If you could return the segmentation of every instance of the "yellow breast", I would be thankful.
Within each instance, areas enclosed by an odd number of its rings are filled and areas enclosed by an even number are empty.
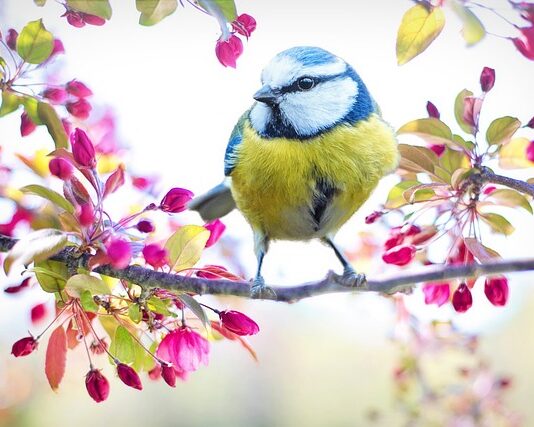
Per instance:
[[[369,119],[359,122],[353,126],[341,125],[317,137],[303,141],[280,138],[266,139],[259,136],[247,122],[243,134],[243,139],[238,149],[236,165],[232,173],[232,192],[237,205],[253,228],[264,233],[271,239],[305,240],[334,233],[346,222],[368,197],[383,176],[396,168],[398,161],[397,145],[393,131],[378,115],[372,114]],[[318,179],[334,185],[335,193],[324,212],[322,220],[318,223],[312,212]]]

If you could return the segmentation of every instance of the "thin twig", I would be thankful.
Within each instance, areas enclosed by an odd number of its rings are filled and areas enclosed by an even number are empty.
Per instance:
[[[483,168],[483,169],[479,175],[482,181],[497,184],[503,185],[534,197],[534,185],[527,182],[496,174],[492,172],[487,168]]]

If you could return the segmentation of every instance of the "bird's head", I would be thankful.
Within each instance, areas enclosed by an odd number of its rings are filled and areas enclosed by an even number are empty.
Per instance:
[[[312,138],[339,124],[347,123],[352,124],[369,116],[375,109],[374,104],[364,84],[353,68],[342,59],[320,48],[314,47],[295,47],[277,54],[262,72],[262,81],[263,87],[254,94],[255,103],[251,109],[249,118],[254,129],[262,136],[268,138],[280,137],[302,139]]]

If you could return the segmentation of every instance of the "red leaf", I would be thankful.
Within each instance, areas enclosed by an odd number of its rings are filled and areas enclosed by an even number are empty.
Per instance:
[[[61,325],[52,332],[49,340],[46,353],[45,372],[49,383],[52,389],[56,391],[64,375],[66,363],[67,341],[65,331]]]
[[[122,163],[109,177],[106,182],[104,192],[104,197],[114,192],[123,185],[125,181],[124,178],[124,166]]]

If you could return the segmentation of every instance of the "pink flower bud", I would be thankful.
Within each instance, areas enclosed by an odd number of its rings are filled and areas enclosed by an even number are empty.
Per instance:
[[[475,128],[478,128],[479,117],[482,104],[482,99],[475,97],[464,97],[464,103],[463,120],[469,125]]]
[[[248,39],[252,33],[256,28],[257,23],[255,19],[251,16],[247,14],[240,14],[237,18],[232,24],[232,28],[238,33],[244,36]]]
[[[196,272],[196,276],[202,278],[213,280],[222,279],[226,279],[234,281],[239,281],[243,279],[228,271],[225,267],[217,265],[207,265]]]
[[[209,222],[203,226],[210,232],[210,236],[207,241],[205,247],[207,248],[213,245],[218,241],[225,230],[226,226],[219,219]]]
[[[259,327],[256,322],[244,314],[240,312],[232,310],[226,310],[219,313],[220,320],[224,327],[225,327],[235,334],[243,336],[244,335],[253,335],[259,333]]]
[[[71,122],[64,118],[62,120],[61,118],[62,124],[66,134],[69,135],[70,135],[72,130],[72,126]]]
[[[67,103],[66,106],[67,111],[73,116],[80,119],[84,120],[88,118],[93,107],[83,98],[81,98],[76,101]]]
[[[365,217],[365,223],[367,224],[371,224],[373,223],[381,217],[384,213],[381,211],[375,211]]]
[[[22,137],[24,137],[31,134],[36,128],[35,124],[27,114],[26,112],[23,112],[21,116],[21,120],[20,131]]]
[[[155,268],[159,268],[167,264],[167,249],[163,248],[156,244],[149,244],[144,247],[142,251],[144,257],[146,262]]]
[[[530,162],[534,162],[534,140],[531,140],[526,150],[526,157]]]
[[[179,188],[173,188],[164,196],[160,203],[159,209],[165,212],[172,213],[177,213],[181,212],[185,210],[188,202],[192,199],[193,195],[191,191],[185,189]]]
[[[119,377],[122,382],[128,386],[138,390],[142,390],[142,384],[139,376],[135,370],[129,366],[123,363],[119,363],[117,366],[117,372]]]
[[[74,80],[69,81],[66,85],[66,91],[70,94],[78,98],[84,98],[92,95],[93,94],[91,90],[83,83],[74,79]]]
[[[90,397],[98,403],[103,401],[107,399],[109,395],[109,383],[107,379],[101,374],[99,370],[93,369],[88,372],[85,380],[86,388]]]
[[[87,167],[94,168],[96,165],[95,151],[92,143],[85,132],[77,127],[74,132],[70,134],[70,139],[71,143],[73,156],[75,160],[79,165]]]
[[[443,154],[446,148],[445,144],[432,144],[429,146],[430,150],[431,150],[439,157]]]
[[[91,226],[94,222],[94,208],[92,202],[88,202],[80,205],[77,213],[77,217],[79,222],[82,227],[87,227]]]
[[[534,115],[525,126],[530,128],[534,129]]]
[[[18,33],[17,31],[13,29],[9,29],[6,36],[6,43],[11,50],[16,50],[16,42],[18,37]]]
[[[534,60],[534,26],[527,27],[519,28],[521,33],[521,37],[511,38],[512,41],[517,49],[522,55],[531,60]]]
[[[51,57],[59,54],[65,53],[65,50],[62,41],[59,39],[54,39],[53,44],[53,49],[51,55],[50,54]]]
[[[24,279],[20,284],[12,286],[10,286],[4,289],[4,292],[8,294],[13,294],[18,293],[25,289],[29,287],[30,281],[30,277]]]
[[[150,379],[155,381],[159,379],[160,378],[162,373],[162,369],[161,365],[157,364],[148,372],[148,375]]]
[[[65,16],[69,24],[77,28],[85,27],[85,23],[80,13],[72,11],[73,10],[68,10],[61,16]]]
[[[31,320],[33,324],[35,324],[39,322],[44,318],[46,317],[47,313],[47,307],[45,303],[41,303],[36,305],[32,308],[30,313],[31,315]]]
[[[508,281],[506,277],[496,277],[492,278],[487,278],[485,281],[485,286],[484,291],[486,296],[491,303],[496,306],[503,306],[507,303],[508,299],[509,293]]]
[[[137,230],[143,233],[150,233],[154,231],[155,229],[154,224],[149,220],[140,220],[137,224],[136,226]]]
[[[435,118],[439,119],[440,118],[440,114],[439,111],[435,105],[430,101],[428,101],[426,106],[427,112],[430,118]]]
[[[62,158],[57,157],[50,160],[49,165],[49,169],[51,174],[65,181],[69,180],[73,174],[73,167],[70,162]]]
[[[42,96],[47,99],[53,104],[62,104],[66,101],[67,97],[67,92],[62,88],[47,88],[44,92],[43,90]]]
[[[105,19],[98,16],[85,13],[81,13],[81,16],[84,22],[88,24],[97,26],[101,26],[105,24]]]
[[[112,239],[110,243],[107,246],[107,255],[109,259],[112,266],[117,269],[123,269],[127,267],[130,263],[132,255],[131,247],[129,243],[121,239]]]
[[[489,195],[495,191],[496,189],[496,187],[492,185],[491,185],[484,187],[483,194],[485,195]]]
[[[488,92],[493,88],[495,81],[495,70],[493,69],[488,67],[484,67],[481,74],[480,79],[480,83],[482,91],[487,93]]]
[[[169,386],[174,387],[175,387],[176,383],[176,372],[172,366],[172,365],[163,364],[162,366],[161,364],[161,375],[164,380]]]
[[[28,355],[38,348],[38,342],[35,338],[30,336],[31,337],[26,337],[19,340],[13,344],[11,353],[16,357],[20,357]]]
[[[470,290],[465,283],[461,283],[454,293],[452,299],[452,303],[455,310],[460,313],[465,312],[472,306],[472,295]]]
[[[153,182],[149,178],[143,177],[133,177],[132,180],[132,185],[136,188],[140,190],[146,190]]]
[[[425,304],[435,304],[441,306],[449,301],[450,295],[450,285],[447,283],[428,283],[423,286],[423,291],[425,298]]]
[[[236,68],[236,62],[238,58],[243,52],[243,45],[241,40],[235,35],[231,35],[227,41],[219,39],[216,44],[215,52],[217,57],[219,61],[223,66],[228,67]]]
[[[389,264],[395,264],[393,265],[403,266],[411,262],[415,255],[416,251],[415,246],[411,245],[405,245],[401,246],[396,246],[386,251],[382,256],[383,261]]]

